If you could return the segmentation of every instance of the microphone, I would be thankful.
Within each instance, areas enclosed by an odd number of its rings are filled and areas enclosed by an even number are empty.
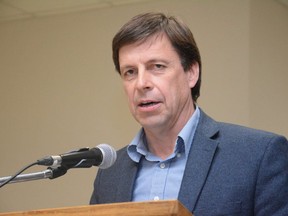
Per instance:
[[[94,148],[88,149],[90,148],[82,148],[76,151],[73,151],[66,153],[54,156],[48,156],[43,158],[39,160],[37,160],[37,164],[40,165],[51,166],[55,167],[60,166],[67,168],[67,169],[72,168],[81,168],[85,167],[85,168],[93,166],[97,166],[102,169],[104,169],[108,168],[112,166],[116,160],[117,156],[116,152],[113,147],[107,144],[100,144]]]

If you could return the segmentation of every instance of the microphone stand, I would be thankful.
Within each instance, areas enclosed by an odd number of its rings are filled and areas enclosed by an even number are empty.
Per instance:
[[[59,177],[63,175],[67,172],[68,169],[62,166],[59,167],[54,168],[48,167],[47,170],[43,170],[45,171],[31,173],[19,175],[16,177],[11,181],[8,183],[15,183],[29,181],[43,179],[50,178],[48,179],[53,179]],[[6,176],[8,177],[1,177],[0,180],[0,184],[1,184],[12,177],[10,176]]]

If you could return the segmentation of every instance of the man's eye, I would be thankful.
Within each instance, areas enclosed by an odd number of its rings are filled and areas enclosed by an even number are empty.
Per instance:
[[[134,74],[136,72],[133,70],[128,70],[124,72],[124,75],[129,76]]]
[[[132,77],[134,77],[136,73],[136,71],[132,69],[128,69],[130,70],[123,71],[122,76],[124,79],[132,79]]]
[[[160,64],[155,64],[155,67],[158,68],[162,68],[164,66]]]
[[[161,64],[155,64],[154,67],[156,69],[161,69],[165,68],[165,66]]]

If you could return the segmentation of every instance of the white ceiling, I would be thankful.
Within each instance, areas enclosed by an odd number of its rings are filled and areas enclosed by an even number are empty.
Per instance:
[[[0,0],[0,22],[2,22],[20,19],[30,18],[51,15],[65,13],[101,8],[119,6],[119,5],[132,4],[147,1],[153,1],[151,0]],[[288,0],[274,0],[277,2],[288,7]]]
[[[79,11],[109,7],[119,6],[120,5],[137,3],[147,1],[152,1],[150,0],[0,0],[0,22],[36,17],[51,15]]]

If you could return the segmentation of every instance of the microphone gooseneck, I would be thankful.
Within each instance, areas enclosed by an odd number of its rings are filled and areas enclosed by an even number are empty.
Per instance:
[[[117,154],[113,147],[112,147],[107,144],[101,144],[93,148],[82,148],[76,151],[72,151],[68,153],[63,154],[54,156],[48,156],[26,166],[21,170],[14,175],[0,178],[0,188],[9,183],[13,183],[41,179],[48,178],[52,179],[57,178],[65,174],[69,168],[88,168],[92,166],[97,166],[101,169],[106,169],[112,166],[116,160]],[[47,170],[40,172],[26,174],[20,175],[23,171],[35,165],[53,166],[47,168]]]

